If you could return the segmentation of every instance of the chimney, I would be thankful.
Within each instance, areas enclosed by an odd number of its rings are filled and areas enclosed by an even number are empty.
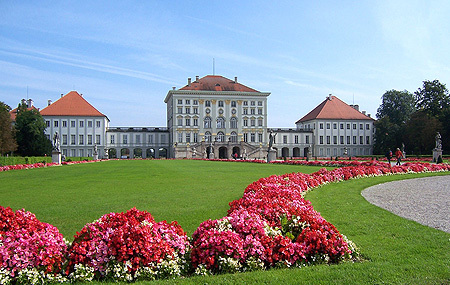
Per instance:
[[[362,113],[364,115],[366,115],[366,111],[363,110]]]
[[[34,103],[32,99],[28,99],[27,102],[27,108],[32,108],[33,107],[33,103]]]
[[[27,103],[25,99],[22,99],[21,102],[21,104],[26,104]]]
[[[61,93],[61,99],[63,97],[63,93]]]
[[[196,82],[198,82],[199,78],[198,74],[196,77]]]
[[[358,111],[359,111],[359,105],[350,105],[351,107]]]
[[[172,86],[172,90],[176,90],[176,89],[175,85],[173,88]]]
[[[49,107],[52,103],[52,100],[48,100],[48,105]]]
[[[188,86],[191,86],[191,78],[189,76],[188,81]]]
[[[328,99],[331,100],[332,100],[332,96],[331,92],[328,96]]]
[[[238,83],[237,77],[235,77],[234,82],[234,83]]]

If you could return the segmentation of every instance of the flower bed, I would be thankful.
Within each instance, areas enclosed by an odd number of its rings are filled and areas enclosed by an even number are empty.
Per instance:
[[[0,172],[5,171],[15,170],[30,169],[47,167],[52,166],[58,166],[61,164],[55,163],[35,163],[33,164],[22,164],[12,165],[0,166]],[[80,161],[62,162],[61,165],[67,165],[85,163],[96,162],[101,160],[91,160],[89,161]]]
[[[16,284],[88,281],[95,279],[120,281],[149,280],[198,274],[212,274],[228,272],[239,272],[276,267],[302,266],[319,263],[334,263],[355,258],[358,254],[356,246],[321,216],[303,196],[306,191],[324,184],[361,177],[436,171],[450,171],[450,164],[410,163],[391,167],[388,163],[374,162],[350,162],[359,166],[346,166],[329,171],[323,169],[311,174],[293,173],[262,178],[248,185],[240,199],[231,202],[227,215],[220,219],[203,221],[194,233],[191,240],[177,223],[155,222],[150,213],[133,209],[123,213],[109,213],[92,223],[86,224],[71,244],[66,245],[56,227],[41,222],[31,213],[21,210],[15,211],[0,206],[0,284]]]

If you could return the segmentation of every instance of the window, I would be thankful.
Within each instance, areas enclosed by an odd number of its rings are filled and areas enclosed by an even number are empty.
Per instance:
[[[319,129],[323,129],[323,123],[320,123],[319,125]]]
[[[92,121],[88,121],[88,127],[91,128],[93,127],[93,125]]]
[[[76,156],[76,150],[75,149],[71,149],[71,156],[74,157]]]
[[[262,115],[263,113],[263,112],[262,108],[258,108],[258,115]]]
[[[347,129],[350,129],[350,124],[347,124],[346,128],[347,126]]]
[[[180,106],[182,103],[182,99],[178,99],[178,101],[177,101]]]
[[[256,140],[255,133],[251,133],[251,142],[255,142]]]
[[[178,107],[177,109],[177,113],[180,114],[182,114],[182,107]]]
[[[370,130],[370,124],[366,124],[366,130]]]
[[[63,145],[67,145],[68,141],[68,136],[67,135],[63,135],[62,138],[62,143]]]
[[[62,127],[66,128],[67,126],[67,121],[62,121]]]
[[[220,142],[225,142],[225,136],[223,132],[218,132],[217,137],[217,141]]]
[[[224,102],[222,101],[218,101],[218,107],[224,107]]]
[[[193,126],[198,126],[198,120],[199,119],[195,118],[193,120]]]
[[[71,135],[71,145],[75,145],[76,143],[76,136],[75,135]]]
[[[331,142],[331,137],[330,136],[326,136],[327,144],[330,144]]]
[[[99,128],[101,127],[101,121],[96,121],[96,127]]]
[[[237,133],[233,131],[232,133],[231,131],[230,138],[231,142],[236,143],[237,141]]]
[[[185,110],[186,114],[190,114],[190,107],[186,107]]]
[[[148,143],[151,144],[153,143],[153,135],[151,134],[149,135],[148,136]]]
[[[219,117],[218,119],[217,117],[217,128],[225,128],[225,119],[223,117]]]
[[[333,129],[337,129],[337,124],[335,123],[333,123]]]
[[[263,124],[263,120],[262,119],[258,119],[258,126],[262,126]]]
[[[360,144],[364,144],[364,141],[363,136],[360,136]]]
[[[243,109],[243,114],[246,115],[248,114],[248,109],[246,108]]]
[[[198,142],[198,133],[194,133],[193,136],[193,142],[196,143]]]
[[[140,135],[136,135],[135,140],[136,138],[135,142],[136,144],[140,144],[141,142],[141,136]]]
[[[188,99],[186,99],[185,102],[185,104],[189,105],[190,104],[190,100]]]
[[[243,124],[246,128],[248,125],[248,119],[244,119],[243,122]]]
[[[353,124],[353,129],[357,129],[357,125],[355,124]]]
[[[100,135],[96,135],[96,144],[99,145],[101,144],[101,136]]]
[[[306,135],[305,138],[306,141],[304,142],[307,144],[309,144],[309,135]]]
[[[211,128],[211,117],[206,117],[204,120],[204,128]]]
[[[79,151],[79,157],[83,157],[84,155],[84,151],[85,150],[81,149]]]
[[[333,136],[333,144],[337,144],[337,136]]]
[[[198,114],[198,107],[193,107],[193,112],[194,114]]]
[[[46,127],[50,127],[50,122],[51,121],[47,120],[44,122],[46,123]]]
[[[323,144],[323,140],[324,142],[323,137],[324,136],[320,136],[319,139],[319,144]]]
[[[340,136],[340,144],[344,144],[344,136]]]
[[[84,127],[84,121],[79,121],[79,127],[82,128]]]
[[[205,107],[211,107],[211,101],[207,100],[205,102]]]
[[[350,144],[351,143],[350,136],[347,136],[347,144]]]
[[[193,105],[198,105],[198,100],[193,100]]]
[[[93,141],[92,139],[92,135],[88,135],[88,145],[92,145]]]
[[[255,101],[251,101],[251,106],[255,106]]]
[[[263,134],[262,133],[258,133],[258,142],[260,142],[260,144],[263,140]]]
[[[298,144],[299,142],[299,137],[300,136],[296,135],[295,134],[294,139],[295,144]]]
[[[165,134],[161,134],[161,138],[160,136],[161,140],[161,142],[164,142],[165,144],[166,140],[166,135]]]
[[[59,123],[58,121],[54,121],[54,127],[58,127]]]
[[[191,141],[191,134],[190,133],[186,133],[186,143],[190,143]]]
[[[236,101],[231,101],[231,107],[236,107]]]
[[[255,119],[251,119],[251,126],[254,127],[255,125]]]
[[[262,106],[263,104],[262,105],[263,102],[262,101],[258,101],[258,106]]]
[[[369,146],[370,142],[370,137],[368,136],[366,136],[366,144],[368,144]]]
[[[186,125],[185,123],[186,126],[190,126],[190,118],[186,118],[185,121]]]
[[[75,127],[76,126],[76,122],[75,121],[71,121],[71,127]]]
[[[248,142],[248,133],[245,133],[243,134],[244,142]]]
[[[178,126],[182,126],[183,124],[183,119],[182,118],[178,118],[177,123]]]
[[[246,106],[248,105],[248,101],[243,101],[243,105]]]
[[[251,108],[251,114],[254,115],[255,113],[255,109],[253,108]]]
[[[237,128],[237,119],[236,117],[232,117],[230,120],[230,128],[234,128],[233,129]]]
[[[356,137],[357,136],[353,136],[353,144],[357,144]]]
[[[129,143],[128,142],[128,138],[127,135],[123,135],[122,139],[123,139],[122,143],[125,144]]]
[[[340,129],[344,129],[344,124],[342,122],[340,125]]]
[[[283,138],[283,143],[286,144],[287,144],[287,135],[284,135]]]
[[[110,142],[111,144],[115,144],[115,135],[111,135],[110,138]]]
[[[363,130],[363,124],[359,124],[359,129],[362,130]]]
[[[330,123],[327,123],[326,126],[327,129],[330,129]]]
[[[79,145],[84,145],[84,135],[79,135]]]
[[[182,143],[183,141],[183,133],[182,132],[178,132],[178,143]]]
[[[206,132],[205,135],[205,141],[207,142],[211,142],[211,137],[212,139],[211,134],[210,132]]]

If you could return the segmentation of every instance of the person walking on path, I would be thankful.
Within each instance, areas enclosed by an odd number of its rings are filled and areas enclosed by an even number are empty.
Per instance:
[[[389,149],[385,156],[386,156],[388,163],[391,164],[391,160],[393,155],[391,149]]]
[[[397,148],[395,153],[397,160],[396,166],[397,165],[401,165],[401,159],[403,156],[403,155],[402,151],[398,148]]]

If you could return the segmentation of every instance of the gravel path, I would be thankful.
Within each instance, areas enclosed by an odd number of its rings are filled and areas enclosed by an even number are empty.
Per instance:
[[[362,196],[368,201],[373,204],[389,211],[397,215],[417,222],[421,224],[441,230],[450,233],[450,175],[440,176],[395,181],[376,185],[368,188],[362,191]]]

